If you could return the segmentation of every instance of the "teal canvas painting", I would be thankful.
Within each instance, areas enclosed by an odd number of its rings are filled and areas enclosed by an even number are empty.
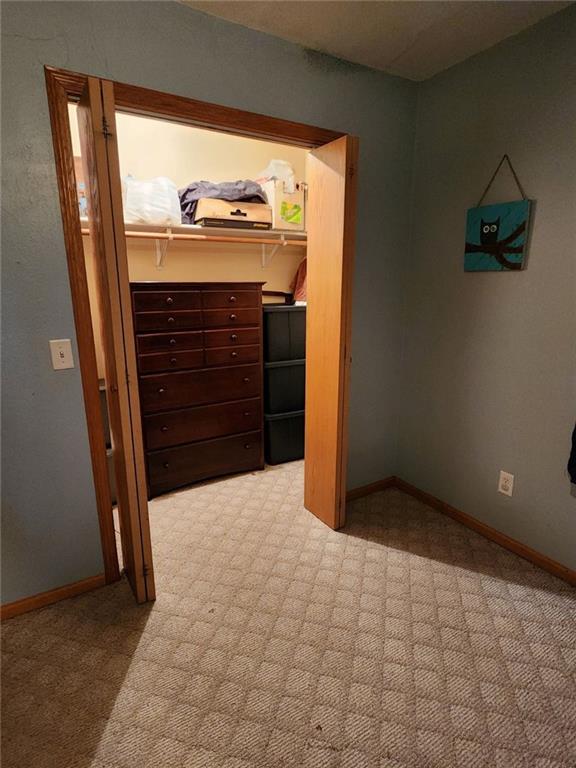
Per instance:
[[[531,200],[520,200],[511,202],[484,206],[469,209],[467,214],[465,258],[465,271],[504,271],[523,269],[527,244],[531,204]]]

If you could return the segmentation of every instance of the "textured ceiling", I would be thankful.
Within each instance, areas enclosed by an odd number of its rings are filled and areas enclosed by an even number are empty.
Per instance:
[[[334,2],[330,0],[218,1],[200,2],[185,0],[186,4],[196,9],[340,58],[414,80],[424,80],[522,30],[543,18],[571,4],[567,2],[517,2],[513,0],[473,2],[462,0],[454,2],[382,1],[353,0]]]

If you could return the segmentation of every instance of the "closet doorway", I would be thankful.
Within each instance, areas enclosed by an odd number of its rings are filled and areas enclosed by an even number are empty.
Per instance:
[[[112,437],[124,567],[138,603],[155,598],[155,592],[148,512],[148,497],[135,334],[124,222],[116,114],[126,113],[308,149],[307,161],[308,205],[306,215],[308,269],[305,463],[304,506],[333,529],[344,525],[347,446],[348,387],[350,357],[351,285],[355,222],[357,140],[351,136],[74,73],[46,68],[47,86],[82,377],[107,580],[117,579],[117,566],[98,380],[98,372],[88,294],[68,111],[70,101],[77,104],[95,264],[97,268],[109,418]]]

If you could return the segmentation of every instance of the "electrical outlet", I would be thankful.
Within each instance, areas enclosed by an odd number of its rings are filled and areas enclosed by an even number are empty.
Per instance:
[[[499,476],[498,488],[498,492],[511,497],[513,494],[514,479],[514,475],[507,472],[501,470]]]
[[[74,368],[74,363],[70,339],[56,339],[49,342],[53,368],[56,370]]]

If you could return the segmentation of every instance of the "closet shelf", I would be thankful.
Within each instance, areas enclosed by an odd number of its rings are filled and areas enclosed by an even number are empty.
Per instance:
[[[161,240],[213,242],[255,244],[278,246],[286,246],[307,247],[307,236],[305,232],[277,230],[254,230],[212,227],[208,228],[195,225],[183,225],[172,227],[165,227],[125,224],[125,237],[144,239]],[[89,234],[88,219],[81,218],[82,234]]]

